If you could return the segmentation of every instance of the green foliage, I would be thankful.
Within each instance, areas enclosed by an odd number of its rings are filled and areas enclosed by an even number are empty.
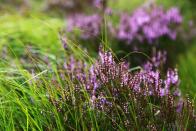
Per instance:
[[[33,16],[29,18],[22,17],[18,15],[6,15],[0,17],[0,31],[1,29],[0,36],[0,48],[4,47],[2,46],[4,45],[13,47],[13,49],[17,48],[18,45],[32,45],[37,47],[41,50],[46,52],[47,51],[52,53],[56,53],[60,50],[58,50],[61,46],[58,36],[58,32],[63,26],[63,20],[54,18],[49,18],[40,16],[36,17]]]
[[[128,0],[122,0],[124,1],[120,0],[117,0],[114,2],[111,0],[110,3],[109,3],[112,8],[117,10],[121,9],[122,10],[132,11],[144,2],[144,0],[130,0],[132,1]]]
[[[194,46],[196,45],[192,46],[190,50],[188,50],[188,51],[185,55],[181,55],[179,58],[179,70],[181,81],[181,88],[184,94],[189,94],[193,97],[196,97],[196,59],[195,61],[196,53],[196,46]]]

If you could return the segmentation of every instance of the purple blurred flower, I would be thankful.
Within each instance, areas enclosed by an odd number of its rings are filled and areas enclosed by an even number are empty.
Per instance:
[[[113,12],[111,8],[106,8],[105,13],[110,16],[110,14],[111,16]]]
[[[67,49],[67,41],[66,37],[60,37],[61,42],[64,49]]]
[[[80,38],[84,39],[88,39],[93,38],[99,36],[101,28],[101,26],[102,18],[97,14],[89,15],[78,14],[74,15],[68,18],[67,29],[68,32],[72,32],[75,30],[73,29],[78,29],[80,32]]]
[[[94,0],[93,3],[94,6],[98,8],[103,10],[104,12],[106,10],[107,6],[107,4],[108,0]]]
[[[183,100],[181,98],[178,102],[176,111],[179,113],[182,112],[182,111],[184,104]]]
[[[172,39],[175,39],[176,37],[176,33],[175,29],[171,28],[170,25],[173,24],[180,24],[182,21],[182,17],[180,14],[178,9],[176,8],[172,8],[166,12],[161,8],[159,7],[154,7],[150,12],[142,8],[138,9],[131,15],[129,15],[125,13],[121,15],[121,17],[120,24],[118,28],[118,32],[116,37],[121,40],[124,40],[130,43],[134,40],[137,40],[141,42],[146,39],[149,43],[151,43],[162,36],[168,36]]]
[[[174,7],[172,8],[167,11],[165,16],[167,21],[173,23],[177,23],[178,24],[182,23],[183,18],[182,17],[178,8],[176,7]]]
[[[179,77],[177,71],[177,69],[173,70],[169,69],[167,73],[167,77],[165,81],[165,87],[168,88],[173,85],[176,85],[176,87],[179,83]]]
[[[102,0],[94,0],[93,3],[94,6],[100,8],[102,6],[101,2],[102,4]]]

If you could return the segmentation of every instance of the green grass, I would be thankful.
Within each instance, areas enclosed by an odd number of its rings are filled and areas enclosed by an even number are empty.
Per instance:
[[[31,45],[35,46],[41,50],[46,52],[47,51],[51,53],[57,53],[59,48],[61,47],[61,45],[59,39],[58,33],[60,29],[64,27],[64,21],[60,19],[56,18],[51,18],[44,16],[37,16],[23,17],[19,15],[2,15],[0,18],[0,31],[1,29],[0,36],[0,48],[4,47],[2,46],[4,45],[9,46],[13,46],[15,47],[22,44],[25,45]]]
[[[112,1],[109,3],[112,8],[116,10],[120,10],[118,9],[123,10],[132,11],[143,3],[145,0],[130,0],[132,1],[128,0],[126,0],[120,1],[122,0],[117,0],[114,2]]]
[[[87,113],[84,118],[81,110],[82,110],[84,102],[80,101],[76,108],[67,103],[63,103],[65,107],[64,108],[64,114],[59,113],[57,108],[50,102],[49,96],[55,98],[53,99],[58,99],[59,94],[61,94],[64,89],[67,89],[68,96],[73,93],[72,89],[75,87],[68,87],[70,88],[62,86],[62,82],[68,82],[71,86],[73,82],[68,79],[70,78],[66,78],[66,81],[62,81],[58,73],[57,69],[56,64],[50,66],[52,67],[48,67],[45,64],[45,68],[39,71],[38,70],[34,76],[29,70],[25,70],[20,62],[20,58],[15,57],[15,59],[12,59],[12,63],[16,66],[14,67],[6,67],[0,66],[0,122],[0,130],[8,130],[6,131],[15,130],[52,130],[56,131],[67,130],[88,130],[89,124],[92,130],[99,130],[99,127],[97,125],[98,119],[95,118],[96,112],[89,108],[87,108]],[[70,46],[70,48],[78,58],[83,59],[83,57],[89,57],[79,48],[72,43]],[[56,84],[52,81],[54,77],[57,79]],[[90,119],[86,120],[86,115]],[[86,99],[89,99],[89,96],[86,96]],[[68,55],[66,51],[64,55]],[[40,81],[41,83],[37,82]]]
[[[196,97],[196,46],[194,45],[191,47],[190,48],[186,54],[182,54],[179,58],[179,70],[181,81],[181,88],[184,94],[189,94],[193,97]]]

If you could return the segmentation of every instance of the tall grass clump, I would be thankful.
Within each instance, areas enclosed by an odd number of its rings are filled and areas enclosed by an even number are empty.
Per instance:
[[[183,89],[183,93],[187,93],[191,95],[193,97],[191,98],[196,98],[196,93],[195,95],[196,90],[196,86],[195,88],[196,82],[196,74],[194,69],[195,67],[194,65],[196,64],[195,59],[196,49],[194,45],[190,47],[192,48],[185,54],[182,54],[179,58],[179,73],[181,78],[182,76],[181,89],[182,91]],[[184,76],[186,77],[183,77]]]

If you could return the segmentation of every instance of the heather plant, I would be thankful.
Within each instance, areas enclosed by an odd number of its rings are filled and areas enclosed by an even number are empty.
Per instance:
[[[123,61],[116,62],[116,61],[111,52],[100,50],[98,60],[95,61],[93,65],[89,66],[80,60],[74,59],[73,55],[65,63],[61,75],[62,82],[65,88],[57,88],[59,95],[55,97],[51,91],[49,94],[49,99],[53,105],[57,108],[58,112],[62,115],[62,120],[65,114],[66,116],[65,126],[69,128],[69,125],[74,126],[70,121],[74,118],[69,118],[66,113],[69,107],[73,107],[73,111],[79,109],[83,120],[87,121],[87,123],[78,122],[79,126],[81,124],[81,128],[85,127],[90,129],[94,128],[103,130],[118,129],[136,129],[140,130],[147,129],[151,130],[153,129],[158,130],[162,129],[171,130],[195,129],[195,120],[196,120],[192,101],[188,98],[184,98],[181,94],[179,88],[179,78],[176,68],[175,70],[169,69],[165,77],[157,70],[149,70],[139,69],[134,71],[127,62]],[[89,113],[93,111],[94,119],[90,123]],[[53,83],[58,87],[58,83],[57,81]],[[107,124],[102,123],[102,121],[107,121]]]

